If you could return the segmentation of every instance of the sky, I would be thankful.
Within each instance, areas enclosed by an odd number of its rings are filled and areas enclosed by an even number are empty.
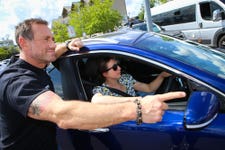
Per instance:
[[[14,31],[15,27],[17,24],[25,19],[33,17],[40,17],[46,20],[51,24],[52,19],[57,19],[60,15],[61,17],[62,10],[64,6],[71,6],[71,3],[79,1],[80,0],[0,0],[0,41],[4,39],[7,39],[14,40]],[[141,4],[143,4],[143,0],[125,0],[128,16],[132,17],[138,14],[140,10]]]

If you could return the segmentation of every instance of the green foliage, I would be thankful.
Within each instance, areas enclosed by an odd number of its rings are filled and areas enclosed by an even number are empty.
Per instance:
[[[162,4],[168,2],[168,0],[160,0],[160,1]]]
[[[18,47],[13,46],[9,46],[7,47],[0,47],[0,61],[11,57],[13,55],[18,53],[19,51]]]
[[[145,14],[144,8],[145,10],[144,5],[142,5],[140,11],[138,15],[139,20],[144,20],[144,12]]]
[[[92,35],[92,34],[101,32],[106,33],[104,32],[114,31],[115,27],[120,25],[121,23],[122,17],[118,11],[112,9],[113,1],[111,0],[103,0],[105,1],[99,0],[92,0],[90,5],[85,5],[81,7],[79,6],[78,6],[74,9],[79,11],[72,11],[72,12],[69,16],[69,24],[74,27],[77,36],[82,36],[83,31],[84,32],[88,35]]]
[[[156,3],[157,5],[157,2],[160,2],[160,4],[166,3],[168,0],[149,0],[150,2],[150,6],[151,8],[155,6]]]
[[[54,23],[53,21],[53,25],[52,29],[54,36],[55,42],[62,42],[66,41],[69,37],[67,27],[68,26],[57,21],[55,21]]]
[[[155,0],[149,0],[150,2],[150,8],[154,7],[156,2],[158,1]]]

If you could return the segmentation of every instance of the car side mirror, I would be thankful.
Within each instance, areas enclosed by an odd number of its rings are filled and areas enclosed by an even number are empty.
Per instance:
[[[197,129],[202,128],[210,124],[216,117],[218,113],[219,107],[219,101],[215,95],[211,93],[207,92],[193,92],[189,98],[188,102],[187,107],[184,114],[184,125],[186,129]]]
[[[217,9],[213,11],[213,21],[218,21],[222,19],[222,12],[218,9]]]

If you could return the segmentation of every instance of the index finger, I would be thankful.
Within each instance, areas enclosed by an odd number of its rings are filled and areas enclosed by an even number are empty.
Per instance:
[[[166,101],[175,99],[180,98],[182,98],[186,96],[186,93],[184,92],[170,92],[168,93],[167,93],[155,95],[156,96],[158,97],[160,101]]]

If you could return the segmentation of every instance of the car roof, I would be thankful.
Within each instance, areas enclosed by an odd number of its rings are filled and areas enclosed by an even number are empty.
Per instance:
[[[144,55],[142,56],[151,55],[156,55],[158,59],[160,55],[165,58],[169,58],[171,60],[175,60],[180,62],[185,63],[191,66],[199,67],[199,68],[211,73],[221,77],[224,79],[225,77],[224,69],[222,69],[221,65],[216,65],[225,63],[223,58],[225,54],[219,53],[219,51],[213,49],[192,44],[186,42],[181,40],[157,33],[151,32],[131,30],[126,30],[128,31],[124,31],[114,32],[110,33],[99,36],[93,39],[87,39],[84,43],[87,47],[92,46],[87,49],[97,49],[114,48],[108,44],[112,44],[117,46],[121,45],[122,46],[129,46],[129,48],[124,48],[124,50],[121,46],[119,51],[134,51],[133,47],[137,49],[142,49],[142,51],[138,51],[138,55]],[[204,60],[209,59],[215,61],[213,62]],[[93,46],[93,44],[97,44],[97,47]]]
[[[145,35],[150,34],[150,35],[154,33],[148,33],[144,31],[139,31],[131,30],[127,31],[127,30],[125,31],[118,31],[105,34],[88,39],[84,40],[83,41],[85,45],[96,44],[114,44],[129,45],[133,45],[134,47],[134,43],[138,40]]]

